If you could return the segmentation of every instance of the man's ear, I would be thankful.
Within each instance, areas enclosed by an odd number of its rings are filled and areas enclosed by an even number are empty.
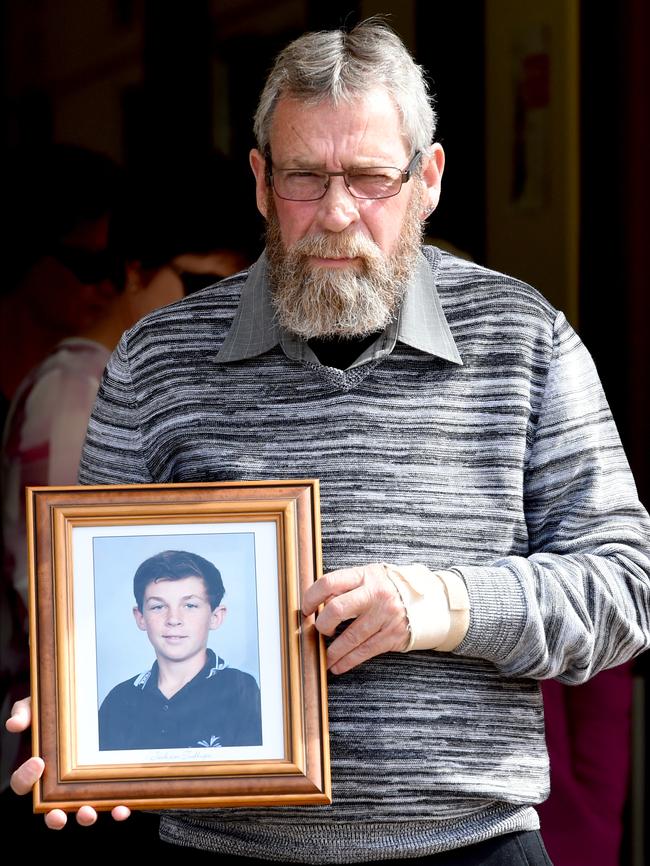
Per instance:
[[[212,630],[218,629],[223,623],[227,610],[225,606],[219,604],[212,612],[209,625],[209,629]]]
[[[445,163],[445,155],[442,147],[439,143],[435,143],[431,146],[430,153],[423,158],[421,176],[424,183],[424,190],[420,216],[422,220],[426,219],[436,208],[439,201],[441,189],[441,181]]]
[[[146,631],[146,626],[143,614],[136,605],[133,609],[133,613],[134,617],[137,627],[141,630]]]
[[[253,149],[250,153],[249,158],[250,164],[254,174],[256,182],[256,199],[258,210],[266,219],[268,215],[267,199],[268,191],[268,187],[266,179],[266,160],[259,150]]]

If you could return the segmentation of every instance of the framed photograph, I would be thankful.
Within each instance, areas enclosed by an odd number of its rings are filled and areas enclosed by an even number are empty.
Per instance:
[[[34,810],[75,809],[85,802],[102,811],[122,803],[132,808],[163,809],[271,805],[328,804],[331,800],[324,644],[311,617],[301,616],[302,594],[321,573],[319,487],[315,479],[259,482],[29,488],[27,496],[30,569],[30,615],[34,753],[44,757],[47,769],[34,790]]]

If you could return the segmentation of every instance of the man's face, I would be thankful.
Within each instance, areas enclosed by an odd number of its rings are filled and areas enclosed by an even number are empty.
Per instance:
[[[209,631],[218,628],[222,623],[226,610],[223,605],[211,610],[205,584],[202,578],[193,576],[176,580],[160,580],[148,584],[145,589],[141,612],[136,606],[133,612],[138,627],[146,632],[159,661],[183,662],[205,653]]]
[[[268,188],[264,174],[264,159],[258,151],[251,153],[251,163],[256,176],[258,207],[268,221],[267,249],[277,310],[281,323],[305,337],[333,334],[362,334],[383,327],[398,307],[419,247],[422,217],[436,205],[444,158],[437,144],[433,156],[423,160],[423,177],[405,184],[398,195],[386,199],[370,200],[356,199],[349,193],[342,178],[332,178],[326,195],[316,202],[283,201]],[[277,168],[295,168],[337,171],[353,168],[387,166],[404,169],[413,155],[401,133],[400,114],[385,90],[377,89],[351,103],[308,105],[292,98],[282,98],[275,109],[270,138],[273,165]]]

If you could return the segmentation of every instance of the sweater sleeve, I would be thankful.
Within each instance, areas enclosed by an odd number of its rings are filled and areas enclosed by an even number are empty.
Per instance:
[[[128,332],[123,337],[108,363],[90,419],[79,470],[79,483],[84,484],[126,484],[149,483],[155,481],[146,464],[139,420],[139,407],[132,381],[128,356]]]
[[[488,566],[459,567],[466,582],[472,609],[469,632],[455,653],[491,660],[505,676],[555,678],[567,683],[582,683],[600,670],[624,662],[650,645],[650,521],[639,500],[623,450],[591,357],[560,313],[555,322],[553,351],[524,476],[524,503],[529,539],[529,557],[507,556]]]

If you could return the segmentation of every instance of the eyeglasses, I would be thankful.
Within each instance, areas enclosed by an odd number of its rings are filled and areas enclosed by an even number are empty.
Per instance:
[[[322,199],[328,191],[332,177],[342,177],[349,193],[354,197],[360,199],[382,199],[392,197],[399,193],[403,184],[410,180],[422,156],[421,151],[416,151],[405,169],[401,170],[395,167],[374,166],[335,172],[295,168],[274,168],[269,150],[266,156],[266,165],[267,183],[272,187],[279,198],[291,201],[316,201]]]

